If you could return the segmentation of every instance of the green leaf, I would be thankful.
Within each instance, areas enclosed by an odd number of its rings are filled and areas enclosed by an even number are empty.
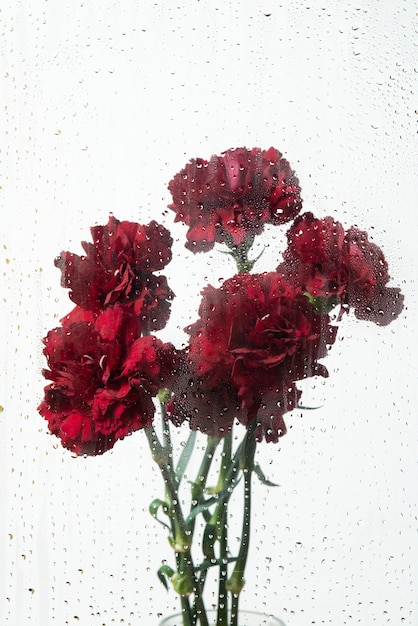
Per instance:
[[[204,500],[198,505],[193,507],[191,511],[186,520],[186,526],[194,519],[195,519],[198,514],[210,508],[214,504],[219,502],[221,497],[222,491],[220,493],[206,500]]]
[[[323,405],[316,406],[314,407],[310,407],[298,404],[296,408],[298,409],[305,410],[315,410],[319,409],[323,407]]]
[[[237,561],[237,557],[228,557],[225,559],[219,559],[221,558],[210,560],[206,559],[204,560],[198,565],[195,568],[196,571],[204,571],[208,570],[212,567],[224,565],[226,563],[224,562],[231,563],[235,562]]]
[[[149,511],[152,516],[160,523],[164,526],[171,532],[171,529],[169,525],[158,517],[158,513],[161,508],[163,513],[169,517],[170,517],[169,507],[167,503],[160,499],[154,499],[149,506]]]
[[[171,579],[174,573],[174,571],[171,567],[166,564],[164,564],[157,570],[157,575],[159,579],[167,590],[169,589],[167,579]]]
[[[266,478],[259,464],[255,464],[254,467],[254,471],[257,476],[262,483],[267,486],[276,487],[281,486],[276,483],[274,483]]]
[[[201,501],[198,505],[193,507],[190,513],[185,521],[187,526],[199,513],[206,511],[213,505],[227,502],[231,496],[233,491],[240,481],[242,477],[235,474],[227,483],[227,486],[219,492],[210,498],[206,500]],[[204,515],[204,516],[206,520],[206,516]]]
[[[176,476],[177,482],[180,483],[192,454],[194,447],[197,433],[195,431],[191,431],[186,443],[179,458],[175,472]]]

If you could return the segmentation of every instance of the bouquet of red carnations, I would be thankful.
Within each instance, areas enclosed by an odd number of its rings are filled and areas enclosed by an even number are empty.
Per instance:
[[[143,430],[164,479],[165,496],[150,503],[151,514],[166,527],[173,552],[172,564],[164,563],[157,574],[166,587],[170,583],[181,599],[181,622],[184,626],[209,625],[204,592],[208,574],[216,571],[218,594],[215,626],[237,626],[250,538],[252,476],[268,482],[254,458],[258,441],[277,442],[286,432],[284,414],[302,405],[298,382],[313,376],[328,376],[325,366],[320,363],[335,340],[337,328],[333,321],[353,309],[357,318],[385,326],[400,314],[404,300],[398,288],[388,287],[388,268],[382,251],[357,227],[345,228],[331,217],[316,219],[312,213],[301,214],[300,184],[289,164],[277,149],[231,149],[209,160],[193,159],[169,183],[175,220],[188,224],[186,247],[193,253],[204,252],[220,243],[236,263],[237,273],[217,288],[207,285],[203,290],[197,320],[185,329],[190,337],[187,347],[177,348],[154,335],[167,324],[174,295],[165,277],[159,273],[172,259],[172,239],[168,229],[154,221],[146,226],[110,217],[107,225],[91,227],[92,243],[83,242],[84,256],[64,251],[55,261],[75,306],[44,339],[48,367],[43,374],[49,381],[39,411],[48,422],[49,430],[75,455],[101,455],[134,431]],[[250,256],[253,243],[266,224],[278,226],[291,222],[286,247],[273,272],[252,273],[256,260]],[[232,554],[228,537],[228,506],[236,485],[243,480],[242,524],[239,549]],[[207,435],[196,479],[189,484],[189,501],[178,494],[195,446],[196,430]],[[190,430],[185,444],[178,456],[173,448],[171,429],[185,426]],[[217,486],[207,487],[208,476],[217,462]]]

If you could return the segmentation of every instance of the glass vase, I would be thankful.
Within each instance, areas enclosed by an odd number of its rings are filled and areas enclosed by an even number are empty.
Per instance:
[[[244,610],[239,612],[239,626],[287,626],[284,622],[276,617],[265,613]],[[177,613],[163,619],[159,624],[159,626],[183,626],[183,618],[182,613]],[[208,610],[207,613],[209,620],[210,626],[216,626],[216,610]]]

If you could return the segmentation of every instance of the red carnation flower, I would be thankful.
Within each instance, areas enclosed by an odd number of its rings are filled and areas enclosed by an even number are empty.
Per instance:
[[[135,431],[152,423],[154,412],[153,396],[167,383],[175,358],[174,348],[152,336],[141,337],[141,328],[136,315],[131,307],[117,305],[107,307],[105,311],[96,317],[90,312],[78,307],[68,316],[62,320],[62,326],[51,330],[44,340],[45,346],[44,351],[49,369],[43,371],[45,377],[53,382],[45,388],[45,397],[39,408],[41,415],[47,419],[50,431],[61,439],[62,445],[77,454],[98,455],[113,447],[116,441]]]
[[[185,363],[180,373],[172,382],[171,389],[173,393],[166,406],[166,415],[176,426],[180,426],[184,421],[188,421],[191,429],[200,431],[215,437],[223,437],[229,433],[235,420],[241,415],[244,420],[244,411],[241,407],[236,391],[231,385],[219,385],[215,390],[208,388],[204,381],[196,376],[190,363]]]
[[[205,380],[197,378],[191,367],[186,374],[175,379],[175,383],[172,387],[173,394],[168,403],[166,409],[167,416],[176,426],[180,426],[184,421],[188,421],[191,429],[200,431],[212,436],[221,438],[228,434],[236,420],[247,427],[252,420],[257,419],[256,437],[260,442],[263,438],[268,442],[277,442],[278,438],[286,434],[286,427],[283,417],[284,413],[293,410],[297,405],[302,393],[290,381],[287,386],[283,381],[270,390],[265,392],[261,403],[256,414],[247,410],[238,396],[238,392],[232,383],[219,385],[216,389],[209,388]]]
[[[403,297],[399,289],[386,287],[389,280],[388,265],[381,249],[368,240],[367,233],[352,227],[346,232],[341,224],[328,217],[321,219],[315,218],[312,213],[306,213],[296,219],[288,233],[288,247],[284,253],[284,261],[276,270],[285,273],[288,280],[310,294],[312,298],[334,298],[334,304],[339,300],[344,307],[353,307],[357,317],[385,325],[397,317],[403,308]]]
[[[203,159],[192,159],[168,184],[174,202],[168,206],[176,212],[175,221],[181,221],[189,226],[186,247],[195,252],[211,250],[215,241],[232,247],[241,245],[244,241],[261,232],[266,223],[277,225],[288,222],[298,214],[301,208],[301,203],[299,182],[289,164],[278,150],[271,147],[267,152],[254,147],[251,151],[245,148],[229,149],[219,156],[213,155],[209,162]]]
[[[145,330],[158,330],[164,327],[168,319],[170,311],[170,302],[174,295],[167,283],[165,276],[157,276],[153,272],[160,270],[171,260],[171,251],[172,239],[168,230],[154,221],[145,226],[125,221],[121,222],[111,215],[106,226],[96,226],[91,228],[93,243],[82,242],[86,255],[81,256],[68,252],[63,252],[55,263],[62,273],[62,285],[70,289],[70,297],[76,304],[97,314],[105,307],[117,303],[130,303],[141,320]]]
[[[190,388],[190,384],[184,384],[172,403],[171,412],[175,419],[187,419],[205,432],[216,429],[216,425],[208,426],[209,404],[223,403],[225,408],[220,420],[228,420],[221,427],[228,432],[234,418],[246,425],[255,418],[258,423],[257,438],[275,441],[286,432],[282,415],[296,406],[301,393],[296,389],[295,382],[314,375],[327,376],[327,370],[317,362],[326,355],[328,346],[335,340],[335,328],[330,326],[328,316],[316,314],[314,308],[300,290],[292,286],[278,273],[263,274],[240,274],[228,280],[218,289],[209,286],[204,289],[197,322],[187,329],[191,337],[187,357],[196,394]],[[211,413],[211,419],[216,422],[219,412]],[[190,406],[188,414],[184,407]],[[183,393],[185,402],[180,401]]]

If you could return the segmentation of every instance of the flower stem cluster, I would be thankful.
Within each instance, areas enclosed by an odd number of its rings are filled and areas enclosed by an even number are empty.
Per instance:
[[[231,608],[235,606],[235,613],[238,618],[238,596],[244,586],[244,574],[249,548],[251,510],[251,478],[254,467],[254,457],[256,449],[255,422],[247,431],[241,444],[233,452],[231,433],[223,438],[222,452],[218,455],[220,439],[208,436],[201,463],[195,479],[189,485],[190,512],[185,514],[180,495],[182,483],[194,449],[195,438],[192,432],[177,463],[173,464],[173,456],[167,452],[172,449],[170,428],[167,422],[163,422],[165,445],[161,441],[153,427],[144,428],[152,453],[165,481],[166,495],[164,500],[156,500],[151,504],[150,512],[169,532],[169,543],[175,554],[175,569],[164,564],[157,574],[166,587],[169,579],[174,590],[181,596],[184,626],[193,626],[199,622],[203,626],[208,625],[203,595],[209,572],[217,570],[218,592],[219,597],[217,624],[229,624],[228,593],[232,595]],[[228,506],[235,489],[243,477],[244,482],[243,523],[241,546],[236,557],[229,553],[228,527],[229,518]],[[218,464],[218,481],[214,488],[207,487],[208,476],[215,458]],[[200,542],[201,550],[200,560],[197,564],[192,552]],[[232,573],[228,573],[230,564],[235,564]],[[196,524],[199,517],[200,523],[197,529]],[[166,409],[162,405],[163,417]],[[232,626],[238,623],[232,620]]]

